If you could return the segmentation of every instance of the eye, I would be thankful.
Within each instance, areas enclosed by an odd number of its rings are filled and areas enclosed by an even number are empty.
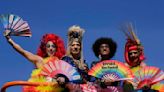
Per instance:
[[[45,45],[47,46],[45,47],[50,48],[50,45],[48,44]]]
[[[50,45],[54,48],[56,48],[56,45],[52,44],[54,45]]]
[[[52,45],[48,44],[45,46],[48,48],[52,47],[55,48],[57,47],[53,44]]]
[[[129,52],[129,55],[136,54],[138,54],[138,52]]]
[[[132,52],[135,54],[137,54],[137,52]]]

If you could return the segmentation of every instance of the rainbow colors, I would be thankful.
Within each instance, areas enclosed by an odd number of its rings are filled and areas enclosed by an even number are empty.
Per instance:
[[[153,85],[160,82],[160,81],[164,80],[164,72],[158,68],[156,67],[151,66],[147,66],[142,68],[141,69],[134,73],[135,77],[133,81],[134,81],[133,85],[139,89],[146,85]]]
[[[54,75],[61,74],[62,74],[66,76],[69,80],[70,81],[75,82],[76,81],[80,81],[81,80],[81,76],[80,75],[75,68],[66,62],[62,60],[54,59],[55,60],[51,59],[47,59],[46,61],[47,63],[42,67],[41,71],[41,75],[47,76],[48,77],[53,78],[56,76]]]
[[[102,62],[98,63],[89,70],[88,74],[98,78],[102,78],[107,75],[108,76],[110,75],[118,79],[115,80],[123,80],[132,79],[134,77],[132,71],[128,67],[124,65],[125,64],[116,60],[106,60],[104,61],[100,61]]]
[[[0,21],[3,23],[5,30],[10,30],[11,31],[10,35],[15,36],[22,36],[31,37],[32,35],[31,30],[30,32],[30,28],[27,22],[28,21],[23,21],[23,19],[16,15],[10,14],[2,14],[4,15],[0,15]]]

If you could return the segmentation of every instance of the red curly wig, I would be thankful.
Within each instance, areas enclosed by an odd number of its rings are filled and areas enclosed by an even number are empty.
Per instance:
[[[55,52],[54,56],[58,57],[60,59],[64,56],[66,52],[65,49],[63,40],[58,36],[52,33],[47,34],[43,35],[42,40],[41,38],[41,43],[37,51],[37,55],[38,55],[44,58],[48,56],[46,52],[46,45],[48,41],[52,41],[54,45],[55,43],[57,51]]]

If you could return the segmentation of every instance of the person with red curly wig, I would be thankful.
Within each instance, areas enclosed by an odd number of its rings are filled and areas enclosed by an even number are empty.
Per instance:
[[[53,60],[57,60],[62,58],[65,54],[65,52],[64,41],[58,36],[52,33],[47,34],[43,35],[42,39],[41,40],[40,46],[38,47],[37,54],[34,54],[23,49],[21,46],[14,42],[10,36],[10,30],[6,30],[4,33],[4,35],[6,38],[9,44],[19,53],[35,65],[36,69],[33,70],[30,79],[27,81],[32,82],[55,82],[61,84],[57,81],[60,81],[60,78],[54,79],[50,79],[44,76],[41,76],[41,70],[44,65],[45,64],[49,61],[53,59]],[[29,86],[25,86],[24,88],[23,86],[23,92],[54,92],[55,88],[51,86],[49,87],[42,87],[38,86],[38,87]]]
[[[63,40],[58,36],[54,34],[46,34],[42,37],[41,42],[41,43],[38,49],[37,54],[38,55],[44,58],[47,57],[54,56],[60,59],[64,56],[62,55],[65,55],[65,49]]]
[[[10,36],[10,32],[11,32],[10,30],[6,30],[4,33],[4,35],[6,38],[8,42],[15,50],[26,58],[33,63],[36,67],[37,68],[41,68],[41,67],[43,64],[43,59],[47,57],[52,57],[52,56],[57,58],[60,59],[65,55],[65,49],[63,40],[58,36],[54,34],[51,34],[53,33],[43,35],[42,40],[41,38],[41,43],[38,49],[37,54],[33,54],[33,53],[27,51],[21,47],[21,46],[14,42]]]

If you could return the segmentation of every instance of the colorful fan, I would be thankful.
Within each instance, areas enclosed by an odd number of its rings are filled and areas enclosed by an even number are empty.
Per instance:
[[[92,76],[94,76],[98,78],[109,78],[114,81],[122,80],[126,80],[133,79],[133,77],[134,77],[132,72],[131,71],[129,67],[128,69],[128,67],[124,65],[124,63],[114,60],[107,60],[103,61],[100,61],[102,62],[98,63],[89,70],[88,74]]]
[[[97,90],[95,86],[93,85],[95,84],[88,83],[86,84],[80,84],[80,85],[82,92],[97,92]]]
[[[64,75],[68,78],[70,82],[77,82],[81,81],[81,76],[80,75],[75,68],[66,62],[62,60],[51,60],[53,61],[48,61],[43,67],[41,71],[41,75],[42,75],[53,78],[54,76],[55,78],[55,75],[59,74],[63,74]]]
[[[160,92],[164,92],[164,84],[160,83],[158,83],[153,85],[152,84],[151,89],[158,90]]]
[[[137,72],[134,74],[135,76],[133,85],[138,89],[139,89],[145,86],[151,86],[155,84],[160,82],[160,81],[164,80],[164,72],[158,68],[156,67],[151,66],[147,66],[143,68],[142,68]]]
[[[31,33],[30,28],[27,22],[26,21],[22,21],[24,20],[18,16],[11,14],[4,14],[6,15],[1,15],[0,17],[0,21],[3,23],[5,30],[10,30],[11,31],[10,35],[15,36],[22,36],[31,37]]]

